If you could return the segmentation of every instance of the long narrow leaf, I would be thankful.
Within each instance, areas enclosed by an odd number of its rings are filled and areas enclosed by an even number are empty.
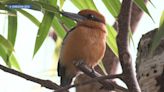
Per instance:
[[[5,62],[7,66],[8,64],[9,68],[11,65],[9,61],[9,57],[14,49],[14,48],[11,42],[3,37],[4,36],[0,35],[0,55]]]
[[[60,9],[63,7],[65,0],[60,0]]]
[[[51,5],[56,6],[57,4],[57,0],[48,0]]]
[[[72,3],[80,10],[85,9],[85,5],[84,7],[82,3],[84,2],[81,2],[80,4],[79,0],[71,0]]]
[[[32,15],[26,11],[21,9],[17,9],[17,11],[18,11],[30,20],[37,26],[39,27],[40,23],[39,20]]]
[[[33,56],[34,56],[41,46],[45,39],[48,34],[50,28],[52,23],[53,17],[54,19],[54,14],[46,11],[43,18],[42,22],[39,27],[39,30],[38,31],[36,40],[35,45],[34,52]]]
[[[21,69],[16,58],[14,54],[12,53],[9,57],[9,61],[12,67],[17,68],[15,69],[21,70]]]
[[[1,35],[0,36],[0,45],[4,47],[6,50],[7,51],[9,52],[7,53],[11,53],[14,49],[14,48],[11,42],[6,39]]]
[[[85,4],[90,8],[88,9],[96,10],[97,10],[97,9],[93,1],[94,0],[85,0]]]
[[[150,17],[153,21],[154,23],[154,21],[151,15],[144,2],[144,0],[134,0],[135,4],[139,6],[138,7],[150,16]]]
[[[7,66],[11,67],[11,65],[8,59],[9,54],[8,53],[5,48],[6,47],[3,47],[0,43],[0,55],[6,64]]]
[[[71,0],[74,5],[80,10],[84,9],[88,9],[97,10],[97,9],[93,1],[94,0]]]
[[[158,29],[158,31],[156,28],[156,33],[153,39],[153,41],[151,45],[151,53],[153,53],[153,52],[157,47],[160,43],[162,37],[163,39],[164,35],[164,11],[163,11],[160,21],[160,25]]]
[[[111,49],[116,56],[118,56],[118,50],[116,42],[116,37],[117,33],[113,27],[108,25],[107,26],[108,33],[107,38],[107,44]]]
[[[113,16],[114,17],[116,18],[118,15],[119,14],[121,5],[120,0],[102,0],[104,4],[108,10]]]
[[[65,26],[69,29],[73,28],[74,27],[76,23],[72,20],[63,16],[60,18],[62,22],[62,24],[63,22]]]
[[[13,45],[14,46],[17,32],[17,13],[15,10],[11,10],[8,12],[15,14],[16,16],[8,16],[8,40],[11,41],[11,42]]]
[[[63,39],[66,33],[64,29],[60,23],[59,22],[57,18],[55,17],[53,20],[53,24],[52,22],[53,27],[55,30],[55,32],[59,37]]]

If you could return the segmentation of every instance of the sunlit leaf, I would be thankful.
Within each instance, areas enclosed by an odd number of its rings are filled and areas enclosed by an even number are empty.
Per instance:
[[[80,10],[84,9],[88,9],[97,10],[97,9],[93,1],[94,0],[71,0],[74,5]]]
[[[144,2],[144,0],[134,0],[135,4],[142,10],[150,16],[150,17],[153,21],[154,23],[154,21],[151,15]]]
[[[6,64],[7,65],[10,67],[11,65],[9,61],[9,57],[14,49],[12,43],[6,39],[1,35],[0,36],[0,55]]]
[[[60,23],[59,22],[57,18],[55,17],[53,20],[53,21],[52,25],[55,30],[55,32],[59,37],[63,39],[66,33],[64,29]]]
[[[0,44],[0,55],[6,64],[7,65],[10,67],[11,67],[11,65],[8,59],[9,54],[7,52],[5,48],[5,47]]]
[[[102,0],[104,4],[108,10],[113,16],[114,17],[116,18],[118,15],[119,14],[121,5],[120,0]]]
[[[52,23],[53,17],[54,19],[54,14],[49,12],[45,12],[42,22],[39,27],[39,29],[37,35],[35,44],[34,55],[32,56],[34,56],[41,46],[47,36]]]
[[[65,0],[60,0],[60,9],[63,7]]]
[[[56,6],[57,4],[57,0],[48,0],[51,5]]]
[[[156,33],[153,39],[153,41],[151,47],[151,53],[155,50],[160,43],[162,37],[164,37],[164,11],[163,11],[160,21],[160,25],[158,29],[156,29]]]
[[[15,69],[21,70],[17,60],[14,54],[12,53],[9,57],[9,61],[12,67],[17,68]]]
[[[73,28],[74,27],[76,23],[72,20],[63,16],[60,18],[63,24],[69,29]]]
[[[39,20],[32,15],[26,11],[21,9],[17,9],[17,11],[18,11],[30,20],[37,26],[39,27],[40,23]]]
[[[11,42],[6,39],[1,35],[0,36],[0,45],[4,47],[7,52],[8,50],[8,53],[11,53],[14,49],[14,48]]]
[[[160,20],[160,28],[163,24],[164,22],[164,12],[163,10]]]
[[[102,70],[105,75],[109,75],[108,74],[102,61],[98,64],[99,66]]]
[[[116,37],[117,33],[113,27],[108,25],[107,26],[108,33],[107,38],[107,43],[108,45],[116,56],[118,57],[118,50],[116,42]]]
[[[11,42],[13,45],[14,46],[17,32],[17,16],[8,16],[8,40],[11,41]],[[10,10],[9,12],[14,14],[17,15],[17,12],[14,10]]]
[[[31,7],[33,10],[39,10],[39,11],[46,10],[46,11],[53,12],[53,13],[59,13],[59,10],[58,7],[55,7],[54,5],[48,4],[48,1],[47,0],[42,0],[45,1],[45,2],[40,2],[40,1],[31,1],[31,0],[26,0],[26,1],[21,2],[17,0],[8,0],[8,1],[3,1],[3,4],[8,5],[8,4],[21,4],[21,5],[31,5]],[[46,4],[45,2],[47,2]],[[8,7],[6,6],[6,7]]]

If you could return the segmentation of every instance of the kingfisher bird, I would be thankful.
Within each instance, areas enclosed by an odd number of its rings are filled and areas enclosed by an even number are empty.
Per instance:
[[[61,77],[60,84],[62,87],[67,86],[71,84],[73,78],[79,74],[80,70],[79,70],[75,67],[74,62],[76,62],[80,60],[83,60],[86,65],[91,68],[94,69],[94,68],[99,62],[103,57],[106,49],[106,35],[107,31],[106,28],[106,24],[104,16],[98,12],[93,10],[87,9],[83,10],[81,10],[78,14],[66,12],[62,12],[62,15],[74,20],[77,22],[76,26],[69,31],[67,33],[63,41],[61,49],[60,54],[58,65],[58,76],[60,76]]]

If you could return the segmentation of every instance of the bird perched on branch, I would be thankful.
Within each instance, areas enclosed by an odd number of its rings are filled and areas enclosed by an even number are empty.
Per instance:
[[[87,9],[81,11],[77,14],[66,12],[61,12],[63,16],[65,16],[74,20],[77,22],[77,25],[67,33],[63,42],[60,54],[58,65],[58,76],[62,77],[61,78],[61,86],[71,85],[72,80],[79,72],[79,70],[75,67],[73,63],[80,60],[83,60],[85,64],[89,67],[93,69],[99,62],[98,61],[103,58],[105,52],[106,46],[106,30],[105,19],[103,15],[97,12],[92,10]]]

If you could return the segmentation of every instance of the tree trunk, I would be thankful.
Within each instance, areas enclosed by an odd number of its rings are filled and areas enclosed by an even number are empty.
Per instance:
[[[139,84],[141,88],[142,92],[164,92],[164,61],[164,36],[162,39],[160,44],[155,50],[151,56],[150,53],[150,45],[152,41],[153,36],[154,36],[157,29],[156,29],[152,31],[147,33],[148,34],[143,35],[141,39],[138,47],[137,62],[136,61],[137,78],[139,82]]]

